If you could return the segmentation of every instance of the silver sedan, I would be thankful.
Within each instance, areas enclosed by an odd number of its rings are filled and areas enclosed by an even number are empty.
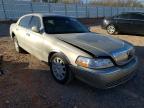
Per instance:
[[[51,72],[53,77],[58,83],[62,84],[66,84],[72,81],[73,78],[75,77],[93,86],[100,88],[110,88],[123,83],[130,79],[134,76],[137,65],[137,58],[135,55],[135,51],[134,47],[130,44],[121,40],[115,39],[110,36],[105,36],[95,33],[90,32],[87,27],[82,24],[74,18],[63,16],[58,15],[42,14],[30,14],[22,16],[16,23],[11,25],[10,30],[10,35],[14,42],[15,46],[17,52],[21,52],[26,51],[33,55],[42,61],[46,62],[50,67]]]

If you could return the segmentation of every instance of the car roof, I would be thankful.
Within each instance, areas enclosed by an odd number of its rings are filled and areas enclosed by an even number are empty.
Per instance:
[[[123,12],[120,14],[144,14],[143,12]]]
[[[47,17],[51,16],[60,17],[67,17],[67,16],[56,14],[44,13],[33,13],[24,15],[25,16],[33,15],[41,17]]]
[[[35,16],[42,17],[40,18],[47,17],[53,17],[51,16],[56,17],[61,17],[70,18],[67,16],[57,14],[43,13],[29,13],[31,14],[26,14],[19,18],[20,19],[16,22],[19,23],[21,19],[27,16],[33,16],[31,15]],[[72,17],[71,16],[71,18],[72,18]]]

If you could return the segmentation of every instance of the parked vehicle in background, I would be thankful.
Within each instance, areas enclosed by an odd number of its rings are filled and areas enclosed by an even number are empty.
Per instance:
[[[108,30],[106,31],[110,34],[114,34],[118,32],[118,33],[120,32],[125,33],[140,34],[144,34],[144,13],[140,12],[126,12],[128,13],[123,13],[119,15],[114,16],[109,18],[104,18],[102,25],[102,28]]]
[[[108,36],[105,36],[98,34],[90,32],[85,26],[75,19],[68,17],[56,15],[42,14],[30,14],[23,16],[19,19],[17,23],[11,25],[10,30],[10,35],[14,42],[16,51],[21,52],[25,50],[39,59],[49,64],[52,75],[55,80],[60,83],[63,84],[69,83],[75,77],[93,86],[101,88],[110,88],[123,83],[127,81],[132,78],[135,73],[135,70],[137,66],[137,58],[135,55],[135,51],[134,47],[130,44],[113,38]]]

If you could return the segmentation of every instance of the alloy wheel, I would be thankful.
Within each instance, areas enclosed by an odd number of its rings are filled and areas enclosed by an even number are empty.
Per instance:
[[[66,67],[64,62],[61,58],[57,57],[55,57],[54,59],[53,57],[52,64],[52,68],[53,74],[57,80],[63,80],[66,76]]]

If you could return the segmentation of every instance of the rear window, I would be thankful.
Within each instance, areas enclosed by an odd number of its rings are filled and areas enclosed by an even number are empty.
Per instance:
[[[144,15],[140,14],[131,14],[131,19],[135,19],[144,20]]]

